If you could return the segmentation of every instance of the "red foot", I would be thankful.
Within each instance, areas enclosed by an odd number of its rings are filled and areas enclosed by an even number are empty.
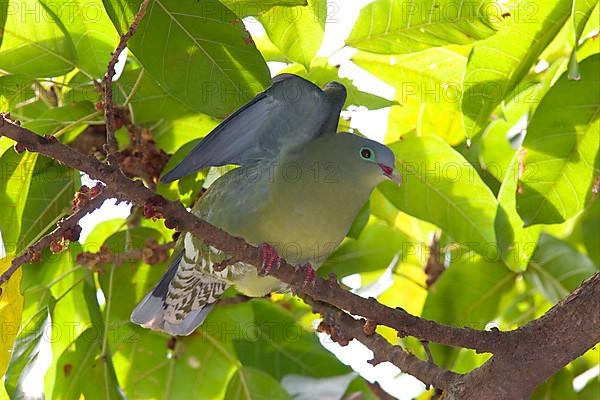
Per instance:
[[[259,275],[267,275],[272,271],[273,266],[279,267],[280,265],[281,259],[274,247],[266,243],[262,243],[259,247],[261,254],[261,264],[258,270]]]
[[[301,268],[305,270],[305,278],[303,283],[303,287],[305,287],[309,284],[314,285],[316,278],[315,270],[312,267],[310,263],[307,263],[302,265],[298,268]]]

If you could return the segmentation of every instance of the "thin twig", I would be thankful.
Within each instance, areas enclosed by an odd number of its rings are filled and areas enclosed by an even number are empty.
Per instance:
[[[77,211],[61,222],[55,230],[39,239],[39,240],[30,246],[19,256],[13,259],[11,265],[0,277],[0,285],[7,281],[21,265],[31,262],[35,256],[45,248],[49,246],[53,241],[61,239],[67,230],[77,225],[81,218],[100,207],[103,203],[113,192],[108,187],[92,198],[87,204],[80,207]]]
[[[104,99],[104,108],[106,128],[106,145],[107,159],[111,165],[117,165],[117,160],[116,156],[117,148],[117,144],[115,136],[115,112],[113,103],[112,88],[112,79],[116,73],[115,68],[120,54],[125,48],[129,39],[133,36],[146,12],[149,0],[144,0],[141,4],[139,10],[129,28],[125,34],[121,35],[119,42],[109,61],[106,74],[103,79]]]

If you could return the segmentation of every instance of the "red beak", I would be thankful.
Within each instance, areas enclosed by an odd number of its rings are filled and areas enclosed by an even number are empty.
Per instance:
[[[385,176],[398,184],[401,184],[402,180],[402,178],[399,174],[394,171],[394,168],[380,163],[378,164],[382,171]]]

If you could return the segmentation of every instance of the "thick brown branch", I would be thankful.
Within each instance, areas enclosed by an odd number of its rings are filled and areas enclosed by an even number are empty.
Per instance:
[[[143,207],[155,216],[166,216],[166,225],[190,232],[207,243],[232,255],[235,259],[242,260],[252,265],[261,265],[259,249],[201,220],[189,212],[178,202],[168,201],[147,188],[140,182],[129,179],[117,168],[100,162],[94,158],[77,153],[72,149],[54,140],[39,136],[0,116],[0,132],[19,143],[28,150],[38,152],[60,161],[66,165],[81,170],[93,178],[101,181],[123,195],[123,197]],[[327,303],[395,329],[403,336],[409,335],[433,342],[459,347],[471,348],[481,352],[495,352],[505,344],[506,333],[498,331],[480,331],[468,328],[459,328],[440,324],[414,316],[401,309],[393,309],[377,302],[375,299],[368,300],[342,289],[335,280],[316,279],[313,285],[304,286],[305,276],[303,271],[283,261],[280,267],[272,270],[271,275],[288,284],[297,291],[306,293],[316,300]]]
[[[115,136],[116,127],[115,126],[115,109],[113,104],[112,87],[112,80],[116,72],[115,67],[118,61],[118,57],[127,45],[128,40],[132,37],[146,12],[149,0],[144,0],[141,4],[138,12],[126,33],[121,36],[118,44],[109,61],[106,75],[103,77],[104,105],[106,127],[106,144],[107,158],[111,164],[116,165],[115,153],[117,152],[117,144]]]
[[[573,292],[543,316],[514,331],[509,332],[510,344],[479,368],[467,375],[450,390],[451,395],[447,399],[529,399],[533,390],[561,368],[600,342],[600,273],[596,273]]]
[[[19,256],[13,259],[11,265],[0,277],[0,285],[7,281],[21,265],[31,262],[43,249],[51,245],[53,241],[61,239],[66,231],[76,226],[81,218],[101,206],[103,203],[113,192],[107,188],[94,197],[75,211],[72,215],[60,222],[58,226],[55,230],[39,239],[39,240],[29,247]]]
[[[442,368],[430,362],[426,362],[407,352],[400,347],[391,345],[385,338],[376,333],[366,334],[364,328],[366,321],[362,319],[356,319],[344,312],[325,303],[313,301],[309,296],[301,294],[304,301],[311,305],[314,311],[322,314],[324,323],[334,330],[340,330],[347,340],[356,339],[373,351],[374,357],[371,363],[376,364],[387,361],[395,365],[403,371],[434,387],[447,390],[462,376]]]

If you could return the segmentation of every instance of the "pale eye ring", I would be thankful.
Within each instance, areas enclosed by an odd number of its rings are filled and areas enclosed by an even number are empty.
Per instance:
[[[374,159],[372,150],[366,147],[364,147],[360,149],[360,157],[366,160],[372,160]]]

